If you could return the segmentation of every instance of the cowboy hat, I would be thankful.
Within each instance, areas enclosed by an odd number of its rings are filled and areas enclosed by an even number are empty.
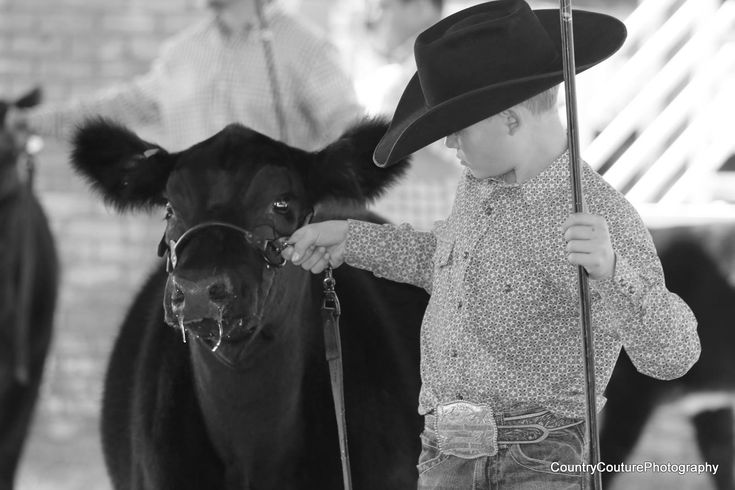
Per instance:
[[[424,146],[520,103],[562,82],[563,78],[560,14],[558,9],[531,10],[524,0],[496,0],[467,8],[445,18],[423,32],[417,37],[414,47],[417,70],[402,94],[388,130],[375,149],[372,159],[380,167],[389,166]],[[573,10],[573,24],[576,72],[582,72],[612,55],[623,44],[627,30],[622,22],[608,15],[578,10]]]

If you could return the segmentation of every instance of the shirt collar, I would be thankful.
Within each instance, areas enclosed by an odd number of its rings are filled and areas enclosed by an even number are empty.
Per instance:
[[[553,195],[559,190],[569,187],[569,157],[568,150],[566,150],[558,156],[546,167],[538,174],[525,182],[521,186],[524,199],[531,204],[537,203],[547,197]]]
[[[501,179],[497,178],[476,179],[469,170],[465,170],[465,178],[469,187],[473,188],[473,193],[481,198],[485,198],[501,189],[515,189],[521,191],[521,196],[527,203],[534,204],[553,194],[558,190],[568,186],[569,182],[569,159],[568,150],[565,150],[538,174],[523,183],[508,183]]]
[[[220,21],[219,17],[215,14],[212,19],[217,31],[222,38],[229,41],[235,41],[248,39],[253,31],[257,31],[259,24],[257,17],[245,22],[240,29],[231,31]],[[280,12],[279,6],[277,1],[271,1],[263,6],[263,15],[267,25],[272,29],[272,22],[276,20]]]

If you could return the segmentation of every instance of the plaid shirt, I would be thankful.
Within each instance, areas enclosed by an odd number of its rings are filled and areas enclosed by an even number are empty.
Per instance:
[[[570,213],[568,157],[566,152],[537,176],[522,184],[509,184],[493,179],[478,180],[465,171],[451,215],[431,232],[416,232],[408,226],[377,225],[350,220],[345,262],[372,271],[378,276],[421,286],[432,294],[421,330],[421,362],[422,386],[419,411],[424,414],[440,403],[461,399],[490,406],[497,411],[542,407],[562,416],[584,418],[584,375],[576,271],[576,266],[567,263],[561,225]],[[697,360],[700,350],[695,317],[684,302],[665,288],[661,266],[648,231],[631,205],[585,163],[582,177],[589,212],[606,217],[616,255],[615,277],[590,282],[595,343],[597,402],[600,409],[605,401],[602,395],[623,345],[638,369],[648,375],[665,380],[683,375]]]
[[[181,150],[214,134],[230,123],[238,122],[280,140],[272,90],[261,38],[256,28],[247,28],[237,33],[225,34],[214,15],[180,33],[167,42],[149,72],[128,84],[114,88],[85,100],[68,104],[45,105],[30,114],[29,125],[41,134],[63,137],[84,117],[90,115],[105,115],[132,126],[153,125],[161,144],[170,150]],[[351,81],[340,67],[338,52],[329,42],[271,4],[267,12],[270,27],[277,76],[287,127],[288,143],[307,150],[316,149],[331,141],[363,112],[357,103]]]

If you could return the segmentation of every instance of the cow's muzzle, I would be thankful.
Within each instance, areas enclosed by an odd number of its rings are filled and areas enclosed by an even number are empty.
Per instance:
[[[195,279],[189,279],[177,274],[170,275],[165,291],[164,306],[166,314],[166,323],[180,329],[184,343],[187,331],[206,343],[215,352],[223,341],[232,342],[239,341],[253,334],[259,322],[256,314],[245,312],[245,298],[240,297],[240,288],[235,286],[231,275],[226,273]]]

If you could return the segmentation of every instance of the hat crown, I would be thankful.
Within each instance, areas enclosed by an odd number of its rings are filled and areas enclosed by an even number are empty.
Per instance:
[[[414,48],[418,75],[426,105],[430,107],[453,98],[488,86],[532,76],[543,72],[560,59],[560,54],[544,28],[526,2],[522,0],[498,0],[471,7],[448,17],[421,33],[417,38]]]

